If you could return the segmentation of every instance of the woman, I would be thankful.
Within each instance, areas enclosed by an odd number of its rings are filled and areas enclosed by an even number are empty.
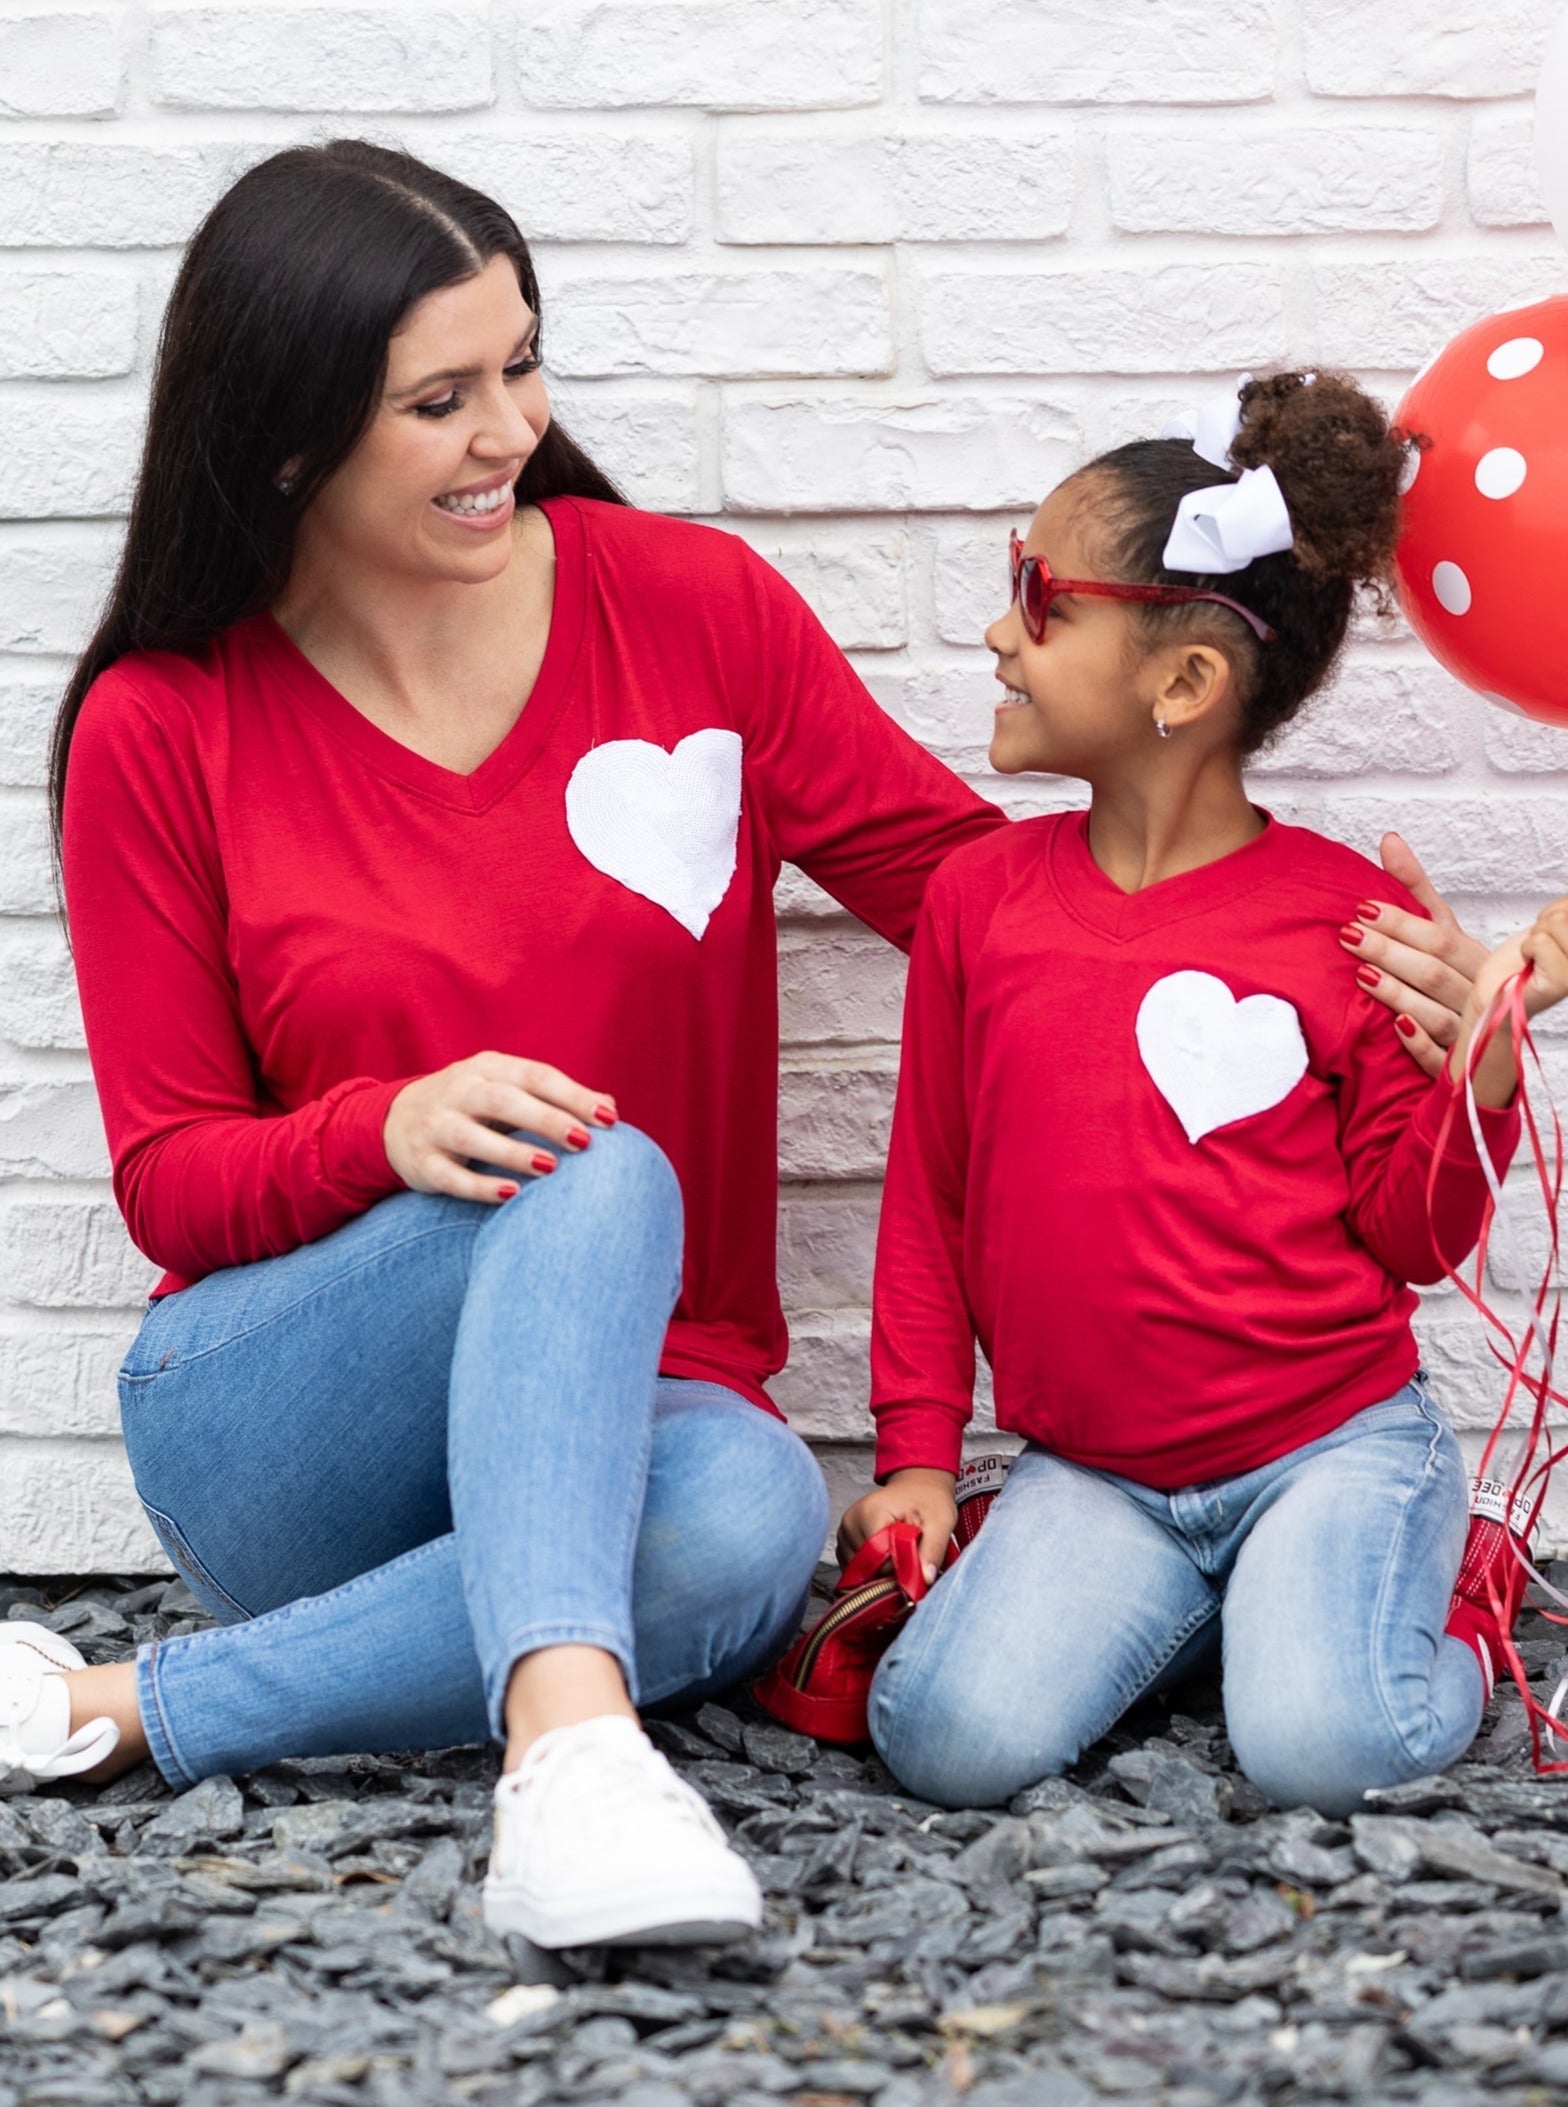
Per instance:
[[[800,600],[735,538],[635,513],[551,420],[540,374],[539,295],[524,241],[492,201],[400,154],[353,142],[280,153],[239,180],[195,236],[170,304],[122,570],[56,731],[55,805],[78,978],[122,1208],[137,1244],[167,1269],[121,1375],[122,1422],[138,1490],[168,1555],[224,1628],[156,1645],[127,1667],[80,1670],[50,1637],[9,1626],[0,1655],[1,1752],[41,1776],[151,1754],[172,1785],[294,1754],[502,1739],[487,1918],[544,1944],[729,1935],[757,1922],[761,1899],[705,1809],[641,1737],[634,1705],[715,1689],[759,1667],[790,1635],[827,1523],[821,1473],[767,1404],[786,1346],[774,1279],[776,989],[771,887],[790,859],[885,936],[907,946],[928,872],[1001,819],[882,715]],[[1442,1032],[1445,967],[1420,965],[1428,1024]]]

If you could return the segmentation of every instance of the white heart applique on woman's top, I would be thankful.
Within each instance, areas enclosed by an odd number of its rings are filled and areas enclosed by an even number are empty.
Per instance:
[[[1186,970],[1163,977],[1148,990],[1137,1013],[1136,1036],[1142,1062],[1193,1144],[1212,1131],[1272,1108],[1289,1095],[1308,1067],[1308,1053],[1295,1007],[1282,998],[1260,993],[1237,1001],[1222,981],[1204,971]]]
[[[731,882],[736,866],[742,778],[742,739],[734,731],[712,728],[691,733],[670,751],[638,738],[612,741],[588,751],[576,765],[566,788],[566,818],[572,840],[591,865],[623,886],[662,907],[699,941]]]

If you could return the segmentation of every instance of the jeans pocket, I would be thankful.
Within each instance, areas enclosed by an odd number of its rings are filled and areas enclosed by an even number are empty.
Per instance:
[[[222,1624],[250,1621],[251,1613],[225,1591],[196,1555],[173,1519],[143,1500],[143,1510],[163,1549],[178,1573],[203,1607]]]

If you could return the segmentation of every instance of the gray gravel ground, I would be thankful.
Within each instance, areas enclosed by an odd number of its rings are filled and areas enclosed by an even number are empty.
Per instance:
[[[486,1934],[477,1909],[496,1759],[489,1750],[293,1762],[172,1797],[148,1765],[101,1789],[65,1786],[0,1802],[0,2107],[86,2107],[139,2101],[242,2107],[270,2098],[358,2107],[614,2100],[626,2107],[948,2107],[1088,2107],[1100,2100],[1196,2107],[1225,2102],[1420,2101],[1424,2107],[1568,2102],[1568,1782],[1534,1777],[1518,1697],[1499,1697],[1471,1759],[1447,1777],[1388,1792],[1347,1824],[1267,1810],[1231,1765],[1212,1684],[1140,1711],[1071,1778],[1035,1787],[1006,1810],[941,1812],[900,1793],[875,1761],[819,1748],[763,1719],[743,1696],[652,1727],[658,1741],[719,1811],[768,1893],[764,1932],[735,1950],[545,1956]],[[200,1615],[180,1583],[0,1583],[0,1613],[46,1621],[95,1660],[124,1658],[138,1639],[195,1628]],[[1568,1633],[1531,1617],[1521,1650],[1548,1696],[1566,1662]]]

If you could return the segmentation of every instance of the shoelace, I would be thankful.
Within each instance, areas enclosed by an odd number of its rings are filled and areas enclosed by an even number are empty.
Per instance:
[[[680,1779],[663,1756],[646,1745],[621,1741],[593,1744],[595,1814],[604,1816],[645,1807],[651,1789],[677,1814],[715,1841],[726,1842],[721,1826],[697,1793]],[[550,1775],[555,1770],[566,1783],[583,1759],[583,1750],[556,1743],[536,1754],[531,1751],[513,1776],[512,1790],[520,1793],[528,1781],[538,1782],[542,1816],[544,1796],[558,1780]]]

